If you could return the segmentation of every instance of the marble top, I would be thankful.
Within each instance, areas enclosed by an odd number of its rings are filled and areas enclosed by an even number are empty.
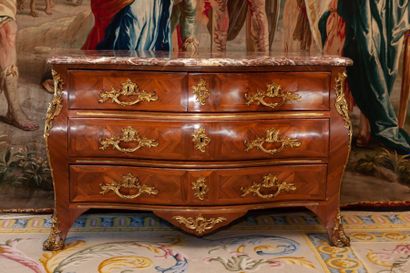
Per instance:
[[[227,53],[212,53],[208,52],[195,54],[166,52],[156,51],[155,52],[149,51],[138,52],[134,51],[94,51],[72,50],[65,50],[52,53],[48,59],[48,63],[53,64],[121,64],[141,66],[183,66],[202,67],[225,66],[293,66],[312,65],[335,66],[347,66],[353,64],[352,60],[340,56],[322,55],[318,54],[273,52],[267,53],[225,52]]]

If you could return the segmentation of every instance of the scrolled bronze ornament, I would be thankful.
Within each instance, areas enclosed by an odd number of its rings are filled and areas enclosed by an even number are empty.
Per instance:
[[[100,184],[101,192],[99,194],[104,195],[111,191],[112,191],[119,197],[123,199],[134,199],[144,194],[149,195],[157,195],[158,191],[155,187],[151,187],[144,184],[141,185],[138,178],[129,173],[129,174],[123,176],[121,181],[117,181],[107,184]],[[137,190],[137,193],[130,195],[128,195],[121,193],[121,189],[132,189]]]
[[[99,140],[100,145],[99,150],[107,150],[111,145],[114,149],[124,153],[131,153],[136,151],[144,147],[152,148],[158,146],[158,142],[154,140],[143,137],[140,136],[138,131],[132,127],[128,126],[128,127],[122,129],[122,134],[118,137],[111,137]],[[121,143],[129,143],[131,142],[135,142],[136,146],[131,148],[127,148],[121,147]]]
[[[349,140],[349,151],[351,147],[352,135],[352,124],[350,119],[349,112],[348,104],[346,100],[344,92],[345,88],[345,83],[347,76],[347,75],[344,71],[343,73],[339,73],[337,78],[336,79],[335,89],[336,93],[336,97],[335,106],[337,111],[342,117],[344,121],[344,127],[348,130]]]
[[[245,151],[247,152],[253,149],[256,149],[261,151],[272,155],[276,154],[280,152],[286,148],[297,148],[301,146],[301,143],[297,138],[283,137],[279,135],[279,130],[273,128],[267,130],[265,138],[261,137],[255,139],[249,142],[245,140],[244,144],[246,145]],[[275,144],[279,145],[277,148],[267,149],[263,146],[266,144]]]
[[[153,102],[158,101],[158,97],[156,92],[149,92],[140,89],[140,87],[129,79],[121,84],[121,89],[119,90],[113,88],[109,91],[102,91],[99,96],[100,96],[99,103],[105,103],[106,101],[110,101],[114,103],[118,104],[122,106],[130,106],[135,105],[141,102]],[[130,97],[134,99],[125,101],[121,100],[121,97]]]
[[[192,182],[192,189],[194,192],[194,196],[200,200],[202,201],[204,200],[207,193],[208,193],[209,189],[206,183],[206,178],[202,177],[200,178],[199,178],[195,181]]]
[[[195,130],[192,136],[193,137],[192,140],[195,145],[195,148],[201,152],[204,153],[207,146],[211,141],[211,139],[206,135],[206,131],[204,128],[200,128],[196,130]]]
[[[272,82],[266,86],[266,90],[264,91],[257,89],[256,93],[252,94],[245,93],[246,104],[249,105],[254,104],[259,105],[261,104],[270,108],[275,109],[287,103],[290,103],[301,100],[301,96],[293,92],[288,91],[284,91],[280,85],[276,83]],[[267,102],[266,99],[276,99],[279,101],[273,102]]]
[[[193,93],[195,96],[196,97],[196,101],[202,106],[206,104],[206,101],[210,95],[210,93],[207,87],[207,83],[204,79],[200,79],[199,83],[195,86],[193,88]]]
[[[54,85],[53,97],[48,106],[46,117],[45,121],[44,136],[46,139],[49,135],[49,133],[53,126],[53,120],[60,114],[63,107],[62,102],[63,104],[63,85],[64,83],[60,75],[54,70],[52,70],[53,81]]]
[[[179,223],[182,224],[187,228],[191,230],[193,230],[199,235],[203,234],[206,231],[211,229],[215,227],[216,224],[221,223],[227,220],[227,219],[223,217],[211,218],[206,218],[201,215],[198,216],[194,218],[191,217],[175,216],[171,218],[175,220]]]
[[[244,197],[251,194],[255,196],[259,197],[263,199],[272,199],[279,195],[280,193],[287,192],[295,191],[297,189],[295,185],[284,181],[280,181],[277,177],[272,174],[267,174],[269,175],[264,176],[262,183],[253,183],[253,185],[247,188],[241,187],[242,194],[241,197]],[[264,189],[274,189],[274,192],[269,194],[263,194],[261,191]]]
[[[64,248],[64,238],[62,237],[62,233],[59,228],[59,223],[58,219],[54,214],[51,219],[51,230],[49,235],[47,239],[43,244],[43,249],[49,251],[53,251],[60,250]]]
[[[336,223],[334,227],[333,228],[332,233],[330,237],[330,240],[333,245],[337,247],[346,247],[350,246],[350,239],[346,234],[343,227],[342,218],[340,211],[338,211],[336,217]]]

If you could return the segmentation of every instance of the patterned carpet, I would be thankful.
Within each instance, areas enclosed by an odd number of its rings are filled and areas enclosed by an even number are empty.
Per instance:
[[[92,214],[79,217],[69,235],[67,248],[63,251],[49,252],[42,251],[41,247],[48,234],[50,223],[50,216],[10,215],[0,215],[0,273],[27,273],[31,272],[52,273],[134,273],[138,272],[163,273],[211,273],[229,272],[248,273],[255,272],[306,273],[410,273],[410,212],[342,212],[347,233],[352,238],[352,248],[334,248],[329,246],[323,229],[311,214],[299,212],[300,213],[251,214],[229,228],[201,239],[187,235],[173,228],[149,213],[106,214]]]

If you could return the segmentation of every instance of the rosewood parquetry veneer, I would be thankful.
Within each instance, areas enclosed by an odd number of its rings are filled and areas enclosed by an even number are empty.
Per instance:
[[[328,230],[330,242],[337,246],[346,246],[350,242],[343,230],[339,209],[341,180],[349,154],[352,129],[344,96],[345,67],[352,62],[344,58],[325,56],[226,55],[178,56],[159,53],[140,56],[136,53],[74,52],[58,54],[48,60],[53,66],[54,94],[46,118],[45,135],[55,187],[55,209],[51,233],[43,248],[49,250],[62,249],[69,229],[76,218],[90,208],[120,208],[152,211],[158,216],[187,232],[200,236],[204,235],[228,224],[251,210],[278,207],[303,206],[313,211],[320,219]]]

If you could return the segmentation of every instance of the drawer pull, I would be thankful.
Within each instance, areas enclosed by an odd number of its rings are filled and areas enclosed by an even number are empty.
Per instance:
[[[221,223],[227,220],[227,219],[223,217],[211,218],[208,219],[200,215],[195,218],[189,217],[177,216],[171,217],[179,223],[185,225],[186,228],[193,230],[198,234],[202,234],[206,231],[212,229],[216,224]]]
[[[209,90],[208,90],[206,81],[202,79],[200,79],[199,83],[195,86],[193,88],[193,93],[196,97],[196,101],[202,105],[205,105],[206,101],[210,94]]]
[[[126,153],[131,153],[136,151],[143,147],[147,147],[149,148],[158,146],[158,142],[154,140],[145,138],[140,136],[138,131],[131,127],[126,128],[122,129],[122,135],[119,137],[111,137],[104,139],[100,139],[100,145],[99,150],[106,150],[111,146],[115,149],[121,152]],[[130,142],[136,142],[138,146],[131,148],[124,148],[120,146],[121,142],[127,143]]]
[[[286,103],[300,100],[302,98],[298,94],[288,91],[283,91],[280,85],[273,82],[271,84],[267,84],[267,88],[265,92],[261,91],[262,90],[257,89],[256,93],[252,95],[245,93],[246,104],[250,106],[253,102],[257,105],[261,104],[268,107],[274,109],[283,105]],[[275,99],[277,101],[269,103],[265,101],[265,98]]]
[[[111,89],[111,91],[104,91],[100,93],[100,98],[98,102],[103,103],[109,100],[120,105],[125,106],[129,106],[137,104],[143,101],[147,102],[156,101],[159,99],[155,92],[149,93],[144,90],[140,90],[139,86],[133,82],[129,78],[126,82],[122,83],[122,87],[121,90],[117,90],[114,88]],[[128,97],[136,97],[136,99],[131,101],[121,101],[120,98],[121,96]]]
[[[130,173],[128,174],[123,176],[122,180],[118,182],[114,182],[109,184],[100,184],[101,191],[100,194],[103,195],[111,191],[112,191],[118,196],[123,199],[134,199],[140,196],[145,193],[145,194],[150,195],[156,195],[158,194],[158,190],[153,187],[148,186],[144,184],[140,185],[139,180],[139,179]],[[135,189],[138,191],[136,194],[130,195],[125,195],[120,192],[121,188],[130,189]]]
[[[206,146],[210,143],[211,139],[206,135],[206,131],[204,128],[200,128],[196,130],[195,130],[194,134],[191,136],[193,136],[192,140],[195,145],[195,148],[200,151],[202,152],[206,152],[205,151]]]
[[[270,199],[274,198],[282,192],[287,192],[294,191],[296,190],[296,186],[294,184],[288,183],[284,181],[279,181],[277,177],[271,174],[267,174],[269,175],[264,176],[263,181],[262,183],[255,183],[251,186],[248,188],[241,187],[242,194],[241,197],[244,197],[248,195],[248,194],[252,194],[253,196],[257,196],[264,199]],[[261,191],[263,188],[268,189],[275,189],[275,192],[270,194],[262,194]]]
[[[192,182],[192,188],[194,192],[194,196],[200,200],[204,200],[206,194],[208,193],[209,189],[206,183],[206,179],[203,177],[199,178],[196,181]]]
[[[301,146],[301,142],[297,139],[295,138],[283,137],[279,136],[279,130],[275,129],[270,129],[266,131],[266,138],[260,137],[254,140],[249,143],[245,140],[245,147],[246,145],[245,151],[249,151],[255,148],[262,151],[273,155],[280,152],[287,147],[292,148],[296,148]],[[266,143],[271,144],[275,144],[280,145],[276,148],[270,149],[266,149],[263,145]]]

